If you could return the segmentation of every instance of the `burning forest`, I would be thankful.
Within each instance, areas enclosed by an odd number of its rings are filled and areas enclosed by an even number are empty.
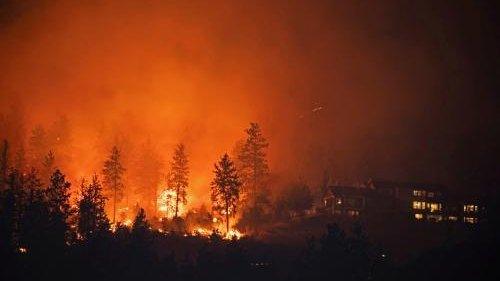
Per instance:
[[[492,263],[500,249],[498,223],[499,172],[498,165],[498,61],[497,10],[490,1],[223,1],[112,1],[34,1],[0,0],[0,280],[236,280],[489,280],[500,275]]]

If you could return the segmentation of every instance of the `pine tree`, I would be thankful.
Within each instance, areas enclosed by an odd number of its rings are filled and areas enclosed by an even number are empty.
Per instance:
[[[241,184],[242,184],[236,171],[234,164],[226,153],[222,157],[219,162],[215,164],[215,168],[214,172],[215,176],[211,186],[211,197],[213,210],[218,213],[225,216],[226,220],[226,232],[229,232],[229,218],[231,214],[233,217],[236,211],[239,198]]]
[[[142,204],[148,214],[154,216],[157,211],[158,196],[157,195],[159,184],[162,178],[162,174],[163,164],[160,157],[150,141],[147,141],[142,147],[137,159],[133,177],[135,184],[137,194],[139,194],[142,200]]]
[[[66,180],[65,176],[58,168],[52,175],[50,179],[50,183],[46,191],[46,194],[48,203],[50,219],[50,227],[54,237],[55,244],[58,246],[63,246],[69,236],[70,226],[68,221],[73,212],[69,201],[70,197],[70,190],[71,184]]]
[[[31,170],[27,175],[22,177],[22,183],[25,196],[22,206],[22,213],[19,228],[19,247],[27,249],[34,254],[45,253],[51,248],[49,243],[46,243],[53,239],[52,235],[53,235],[49,228],[50,223],[49,206],[40,180],[36,174],[35,170]]]
[[[171,164],[171,170],[169,174],[169,188],[175,191],[175,213],[174,218],[178,218],[179,204],[187,204],[186,195],[186,190],[189,184],[188,179],[189,172],[188,161],[187,156],[185,152],[185,148],[183,144],[179,144],[176,148],[174,154]]]
[[[29,140],[30,158],[32,167],[39,168],[42,163],[43,159],[46,154],[48,150],[48,145],[47,134],[45,130],[41,125],[37,125],[32,131],[31,136]]]
[[[44,156],[44,158],[42,164],[42,178],[44,181],[48,179],[50,180],[50,177],[54,171],[55,165],[55,155],[51,149],[48,154]]]
[[[21,144],[17,150],[15,156],[13,163],[14,168],[21,172],[25,171],[26,167],[26,156],[25,149],[23,144]]]
[[[113,225],[116,221],[116,207],[117,201],[123,197],[123,192],[124,186],[122,181],[123,173],[125,172],[125,168],[122,166],[120,158],[120,152],[116,146],[114,146],[111,153],[110,157],[105,161],[104,166],[103,172],[104,176],[104,185],[110,192],[113,196]]]
[[[90,238],[100,233],[104,233],[108,231],[110,226],[109,221],[105,213],[105,204],[106,198],[103,196],[101,184],[98,179],[97,175],[94,175],[90,184],[86,185],[84,180],[82,180],[81,189],[81,197],[78,203],[78,230],[80,235],[85,239]]]
[[[11,251],[18,248],[19,243],[19,234],[24,204],[25,193],[24,190],[24,177],[19,171],[14,170],[9,173],[6,182],[7,189],[3,190],[0,190],[0,240],[4,246],[0,247],[2,251],[6,250]]]
[[[8,141],[4,139],[3,143],[0,156],[0,190],[4,190],[7,179],[8,165]]]
[[[250,200],[255,200],[259,193],[263,192],[263,188],[269,172],[266,156],[266,151],[264,150],[268,147],[268,143],[262,134],[260,127],[257,123],[250,123],[250,127],[246,129],[247,137],[245,142],[238,152],[239,170],[242,177],[243,186]]]

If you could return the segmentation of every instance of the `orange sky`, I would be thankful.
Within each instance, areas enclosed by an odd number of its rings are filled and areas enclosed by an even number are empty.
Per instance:
[[[445,65],[430,49],[439,43],[438,30],[432,26],[437,19],[426,13],[408,18],[401,11],[411,12],[403,4],[345,3],[286,1],[265,1],[245,4],[234,1],[86,1],[79,4],[69,1],[14,2],[0,25],[0,66],[0,104],[5,112],[14,103],[22,103],[30,127],[37,123],[48,124],[60,115],[67,115],[74,127],[75,155],[77,159],[69,169],[74,176],[99,171],[104,157],[95,143],[111,143],[118,131],[137,146],[150,139],[166,163],[176,143],[185,142],[191,159],[194,197],[205,198],[213,163],[219,155],[232,149],[235,142],[242,138],[249,122],[259,121],[270,143],[269,154],[271,167],[276,177],[294,180],[301,178],[316,185],[325,171],[338,178],[363,179],[372,176],[410,180],[447,181],[449,167],[442,160],[450,154],[421,136],[434,136],[447,126],[447,118],[430,118],[428,112],[438,113],[441,102],[434,94],[441,91]],[[432,123],[437,130],[421,129]]]

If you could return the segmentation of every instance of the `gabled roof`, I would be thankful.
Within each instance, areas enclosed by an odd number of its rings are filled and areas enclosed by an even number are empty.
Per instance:
[[[364,187],[343,186],[329,186],[327,192],[328,192],[333,195],[339,195],[360,196],[365,196],[369,194],[372,190],[370,188]]]
[[[372,186],[376,189],[383,188],[390,188],[392,189],[397,188],[416,189],[420,189],[428,191],[440,191],[442,192],[446,190],[446,187],[442,185],[436,184],[422,183],[400,182],[391,181],[377,180],[370,180],[368,186]]]

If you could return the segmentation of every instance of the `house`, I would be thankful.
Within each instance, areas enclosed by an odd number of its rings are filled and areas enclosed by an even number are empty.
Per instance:
[[[364,188],[345,186],[332,186],[328,188],[323,200],[325,209],[327,210],[327,212],[333,215],[341,215],[354,217],[358,216],[365,211],[370,191],[368,188]]]
[[[398,209],[404,212],[408,212],[411,217],[416,220],[425,220],[438,222],[447,218],[444,215],[444,209],[446,188],[443,185],[416,183],[407,183],[387,181],[376,181],[370,180],[367,185],[377,191],[377,193],[385,195],[393,199],[393,207]]]
[[[365,186],[358,187],[352,186],[332,186],[328,187],[323,199],[324,208],[328,214],[338,216],[357,217],[365,213],[376,214],[396,214],[406,216],[410,219],[417,221],[439,222],[443,221],[456,222],[461,222],[469,224],[474,224],[478,222],[484,209],[477,200],[467,199],[456,199],[451,197],[444,186],[435,184],[409,183],[386,181],[369,180]]]

